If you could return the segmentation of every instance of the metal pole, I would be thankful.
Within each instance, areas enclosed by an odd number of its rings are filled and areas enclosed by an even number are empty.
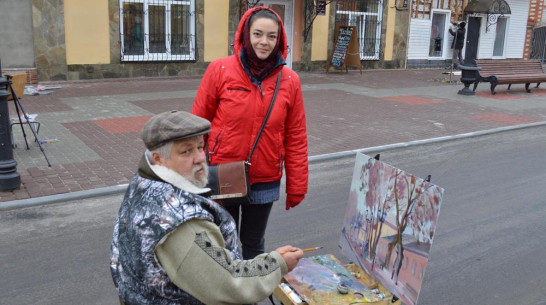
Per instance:
[[[544,29],[543,33],[544,39],[542,44],[543,52],[541,60],[541,63],[544,64],[546,63],[546,27],[542,28]]]
[[[1,59],[0,61],[0,191],[4,191],[16,189],[20,187],[20,176],[16,169],[17,164],[13,157],[12,138],[11,140],[10,124],[9,111],[7,97],[8,99],[9,94],[6,89],[9,82],[1,74]]]

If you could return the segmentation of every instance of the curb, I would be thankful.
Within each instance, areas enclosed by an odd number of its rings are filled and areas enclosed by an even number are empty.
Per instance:
[[[308,158],[310,164],[353,156],[358,152],[365,153],[371,153],[410,147],[444,142],[487,135],[516,130],[541,126],[546,126],[546,121],[503,127],[480,131],[427,139],[392,144],[367,148],[339,152],[327,154],[312,156]],[[8,201],[0,204],[0,211],[22,208],[74,200],[78,200],[107,195],[122,193],[126,191],[128,184],[120,185],[81,191],[19,200]]]

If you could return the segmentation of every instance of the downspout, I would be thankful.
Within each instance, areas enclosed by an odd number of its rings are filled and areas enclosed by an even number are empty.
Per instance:
[[[408,10],[409,14],[408,18],[407,37],[407,41],[406,54],[404,64],[404,69],[407,69],[408,56],[410,43],[410,34],[412,10],[413,6],[412,4],[413,0],[408,0],[409,8]]]

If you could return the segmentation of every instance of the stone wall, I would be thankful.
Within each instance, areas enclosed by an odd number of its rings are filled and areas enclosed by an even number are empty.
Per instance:
[[[34,43],[35,61],[39,80],[63,80],[67,79],[66,51],[65,44],[64,15],[64,9],[63,0],[32,0]]]

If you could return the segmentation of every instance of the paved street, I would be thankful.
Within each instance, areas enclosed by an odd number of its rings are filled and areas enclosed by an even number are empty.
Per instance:
[[[546,298],[546,286],[544,280],[546,269],[542,255],[546,250],[544,239],[546,208],[545,190],[546,178],[546,126],[542,126],[461,140],[380,152],[382,161],[421,177],[431,174],[433,182],[446,190],[418,304],[423,305],[512,305],[516,304],[543,305]],[[0,271],[0,303],[8,305],[38,304],[43,305],[71,304],[102,305],[119,304],[108,266],[113,223],[123,194],[112,195],[0,212]],[[282,245],[290,244],[302,247],[324,246],[324,248],[306,255],[333,254],[345,263],[349,259],[341,254],[338,247],[354,168],[354,157],[310,164],[310,193],[297,208],[284,211],[284,196],[274,205],[266,233],[266,250],[270,251]],[[266,300],[259,305],[272,305]]]
[[[300,73],[306,108],[310,156],[408,141],[432,138],[527,123],[546,121],[546,88],[533,89],[532,93],[526,93],[523,85],[514,85],[509,92],[506,86],[497,86],[497,95],[491,95],[488,84],[480,84],[475,96],[463,96],[456,93],[464,85],[445,82],[448,77],[443,70],[367,70],[361,75],[355,70],[347,74],[333,73]],[[14,154],[22,183],[20,189],[0,193],[0,207],[2,202],[96,189],[128,183],[135,171],[137,162],[144,149],[140,136],[141,127],[152,115],[172,109],[190,110],[201,77],[117,79],[42,84],[62,87],[47,95],[25,96],[21,101],[26,113],[38,114],[36,120],[41,123],[38,137],[42,140],[56,140],[42,145],[52,166],[49,168],[28,127],[26,134],[31,146],[27,151],[19,125],[14,125],[14,138],[17,145]],[[16,113],[10,101],[11,115]]]

